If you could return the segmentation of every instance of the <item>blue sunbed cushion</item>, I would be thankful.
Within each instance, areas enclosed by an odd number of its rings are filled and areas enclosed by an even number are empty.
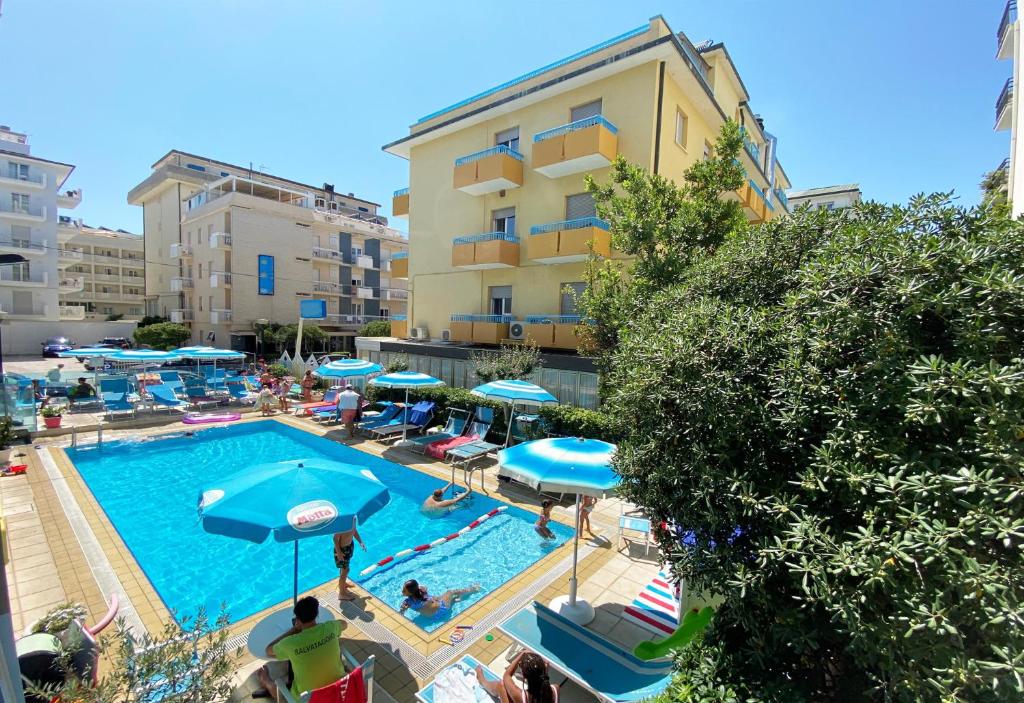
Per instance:
[[[544,657],[551,665],[610,701],[630,703],[655,696],[665,690],[671,680],[672,661],[668,659],[645,661],[639,659],[593,632],[568,620],[540,603],[535,602],[514,615],[499,627],[505,634]]]

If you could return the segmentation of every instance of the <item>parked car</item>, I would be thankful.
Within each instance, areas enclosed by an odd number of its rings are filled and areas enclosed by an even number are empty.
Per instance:
[[[78,361],[82,363],[87,370],[102,369],[107,361],[101,361],[102,357],[91,357],[78,357]],[[111,354],[121,350],[121,346],[114,344],[100,343],[89,346],[93,349],[109,349]]]
[[[99,341],[95,346],[100,347],[111,346],[122,349],[131,349],[131,343],[127,338],[121,337],[106,337]]]
[[[42,344],[42,357],[47,358],[57,358],[61,352],[65,352],[74,348],[75,342],[65,337],[55,337],[46,339]]]

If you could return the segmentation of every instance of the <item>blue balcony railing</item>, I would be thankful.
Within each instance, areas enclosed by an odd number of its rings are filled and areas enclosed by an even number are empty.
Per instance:
[[[394,314],[390,316],[390,319],[396,321],[407,321],[407,315],[403,314]]]
[[[1016,0],[1008,0],[997,31],[997,51],[1000,46],[1006,30],[1009,25],[1017,20],[1017,7]]]
[[[613,134],[617,134],[617,127],[601,115],[597,115],[579,120],[535,134],[533,138],[533,142],[539,142],[567,134],[571,132],[582,130],[597,125],[602,125]]]
[[[408,187],[396,190],[395,190],[393,194],[394,197],[398,197],[408,195],[410,191]]]
[[[997,120],[1004,109],[1005,109],[1013,95],[1014,87],[1013,79],[1012,78],[1008,78],[996,102],[996,116]]]
[[[579,324],[582,319],[580,315],[528,315],[525,320],[527,324]]]
[[[609,224],[605,221],[596,217],[588,217],[533,226],[530,230],[531,235],[543,234],[548,232],[595,227],[605,230],[609,230]]]
[[[513,315],[493,315],[471,314],[454,314],[450,316],[450,322],[476,322],[499,323],[511,323],[513,319]]]
[[[524,158],[522,154],[505,145],[498,145],[457,159],[454,165],[459,166],[474,162],[491,156],[501,154],[509,156],[521,162]]]
[[[391,255],[391,260],[394,261],[394,260],[407,259],[409,255],[408,252],[397,252]]]
[[[748,154],[756,163],[760,163],[760,155],[759,148],[757,144],[744,137],[744,148]]]
[[[462,236],[453,239],[453,245],[499,240],[515,243],[519,242],[518,238],[514,233],[500,232],[491,232],[472,235]]]
[[[784,190],[780,188],[776,188],[774,191],[775,198],[776,198],[786,212],[790,212],[790,207],[788,202],[788,198]]]
[[[770,209],[774,210],[774,207],[773,207],[769,197],[765,193],[753,180],[749,180],[749,185],[759,196],[766,204]]]

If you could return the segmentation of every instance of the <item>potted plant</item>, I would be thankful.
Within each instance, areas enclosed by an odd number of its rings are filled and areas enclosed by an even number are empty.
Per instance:
[[[62,413],[60,408],[55,406],[46,406],[41,409],[40,413],[42,417],[46,428],[51,429],[59,428],[61,424]]]
[[[28,626],[26,634],[39,633],[47,633],[62,638],[74,620],[82,620],[88,613],[83,605],[73,602],[65,602],[54,607],[41,618]]]

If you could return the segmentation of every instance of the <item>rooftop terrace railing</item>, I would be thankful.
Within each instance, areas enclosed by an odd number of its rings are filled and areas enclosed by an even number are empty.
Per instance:
[[[394,191],[393,196],[395,197],[399,197],[404,195],[408,195],[410,191],[408,187],[406,187]]]
[[[1014,88],[1013,77],[1007,79],[1001,92],[996,102],[996,115],[997,119],[1012,97],[1013,96]]]
[[[1007,27],[1017,19],[1017,5],[1016,0],[1008,0],[1004,9],[996,35],[997,41],[997,51],[1000,46]]]
[[[462,244],[469,244],[479,242],[499,240],[515,243],[519,243],[519,239],[514,233],[500,232],[491,232],[457,237],[453,239],[453,244],[457,245]]]
[[[609,224],[605,221],[597,217],[586,217],[570,220],[548,223],[531,227],[530,232],[531,235],[537,235],[555,231],[560,231],[590,227],[596,227],[605,230],[609,230]]]
[[[505,324],[513,322],[513,315],[494,315],[472,314],[454,314],[450,316],[450,322],[483,322]]]
[[[397,260],[407,259],[409,255],[408,252],[396,252],[391,255],[391,261]]]
[[[601,115],[595,115],[590,117],[585,118],[538,133],[533,138],[533,142],[539,142],[591,127],[595,125],[602,125],[612,133],[617,134],[617,127]]]
[[[457,158],[454,165],[459,166],[474,162],[494,155],[501,154],[509,156],[517,160],[521,161],[525,158],[521,153],[505,145],[499,145]]]
[[[580,324],[582,317],[579,315],[528,315],[525,320],[527,324]]]

